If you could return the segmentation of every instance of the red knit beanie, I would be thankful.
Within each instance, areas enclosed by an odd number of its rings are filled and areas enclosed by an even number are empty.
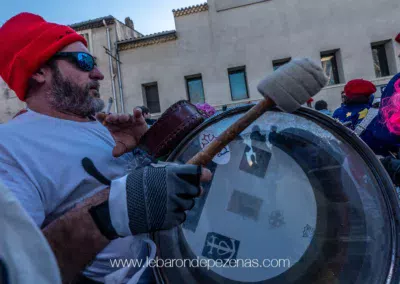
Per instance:
[[[366,80],[360,79],[354,79],[356,80],[352,80],[347,83],[344,89],[345,96],[351,99],[354,98],[362,96],[369,96],[375,93],[376,89],[375,85],[371,82]]]
[[[8,85],[16,94],[20,100],[24,101],[26,93],[29,78],[45,63],[56,53],[69,44],[80,41],[87,46],[85,38],[78,34],[70,27],[47,22],[40,16],[29,13],[21,13],[8,20],[0,29],[0,75]]]

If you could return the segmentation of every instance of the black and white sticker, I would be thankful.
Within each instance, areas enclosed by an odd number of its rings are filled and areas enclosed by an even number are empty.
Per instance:
[[[266,134],[262,134],[258,125],[255,125],[252,129],[252,131],[248,137],[248,138],[243,141],[246,145],[240,164],[239,169],[260,178],[264,178],[266,174],[267,170],[271,157],[271,153],[260,148],[255,145],[260,146],[265,143],[267,139]]]
[[[209,129],[207,130],[202,132],[199,136],[201,149],[203,149],[214,140],[216,139],[216,137],[220,134],[216,133],[213,129]],[[230,150],[228,145],[227,145],[211,160],[217,164],[223,165],[229,163],[231,156]]]
[[[215,260],[224,260],[222,261],[235,260],[237,257],[238,251],[239,249],[240,241],[214,232],[211,232],[207,234],[204,246],[202,253],[202,256]]]
[[[263,203],[263,200],[259,198],[246,193],[240,191],[234,190],[229,201],[227,210],[231,212],[250,219],[257,221],[259,216],[260,210]]]

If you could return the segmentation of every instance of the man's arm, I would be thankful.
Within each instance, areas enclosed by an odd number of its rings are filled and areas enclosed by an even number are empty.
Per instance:
[[[0,179],[5,186],[14,194],[23,207],[27,212],[36,224],[40,227],[43,222],[45,218],[45,200],[43,192],[40,192],[33,181],[23,172],[13,160],[0,151]]]
[[[85,200],[84,202],[79,204],[63,215],[49,224],[42,230],[56,257],[62,277],[63,283],[68,283],[74,280],[84,268],[92,262],[96,255],[106,247],[110,242],[99,230],[88,210],[93,206],[98,205],[108,199],[109,189],[106,189]]]

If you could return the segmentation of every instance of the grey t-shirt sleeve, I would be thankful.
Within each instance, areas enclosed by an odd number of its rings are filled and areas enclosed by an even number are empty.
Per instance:
[[[41,226],[45,218],[45,211],[44,206],[40,192],[25,173],[15,165],[13,165],[4,160],[5,159],[0,158],[0,179],[6,187],[10,189],[30,216],[38,226]]]

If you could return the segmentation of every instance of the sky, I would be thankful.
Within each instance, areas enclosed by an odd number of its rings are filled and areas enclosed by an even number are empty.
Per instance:
[[[11,17],[21,12],[30,12],[41,16],[48,21],[67,25],[101,17],[111,15],[123,22],[125,18],[129,16],[133,20],[136,30],[145,35],[175,29],[174,18],[171,10],[204,3],[207,0],[107,0],[66,0],[62,1],[58,0],[0,0],[0,25],[4,24]]]

